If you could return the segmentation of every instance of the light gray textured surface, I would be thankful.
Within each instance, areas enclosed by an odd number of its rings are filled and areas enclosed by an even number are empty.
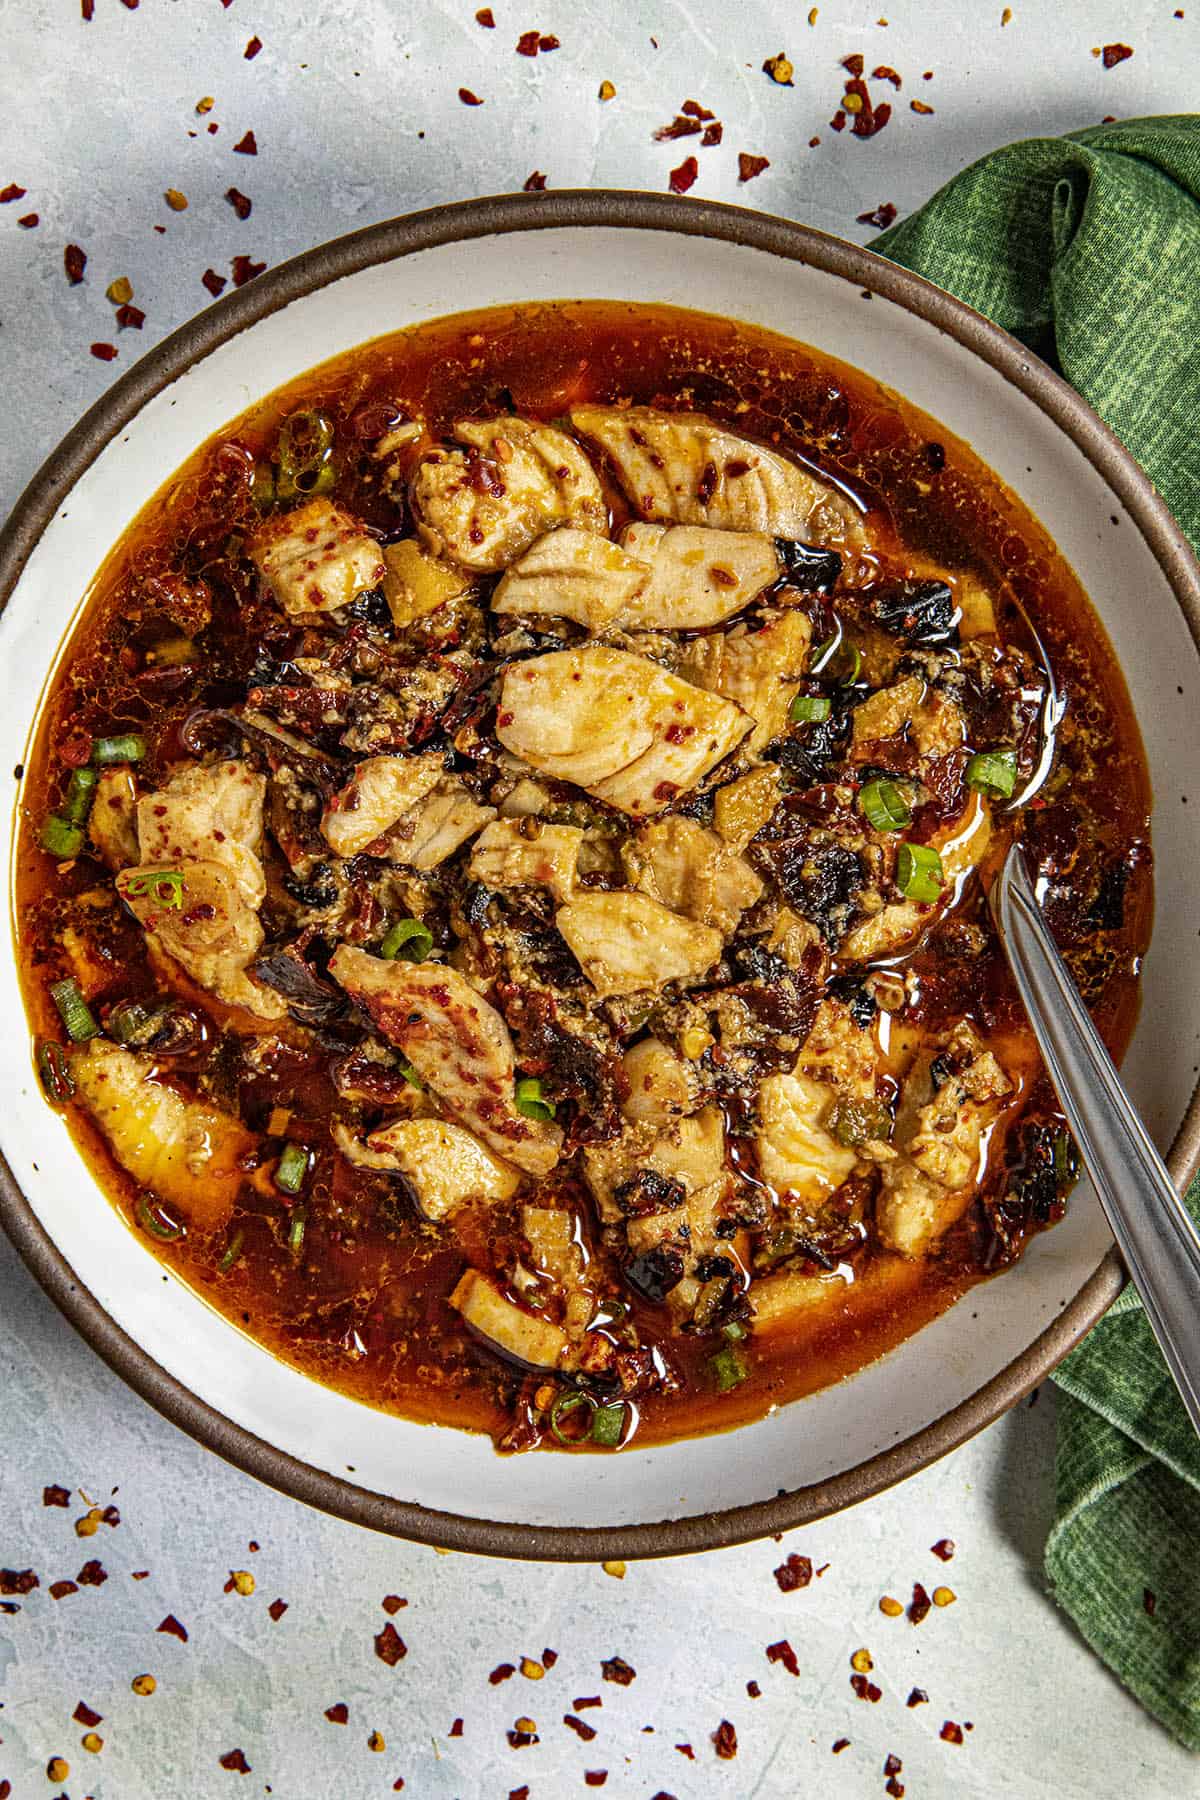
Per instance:
[[[1196,1768],[1106,1675],[1043,1593],[1039,1561],[1051,1500],[1053,1400],[1049,1390],[933,1470],[860,1509],[774,1544],[627,1570],[505,1566],[388,1542],[309,1512],[218,1463],[130,1395],[72,1333],[0,1242],[0,1565],[36,1569],[42,1584],[0,1621],[0,1791],[117,1800],[272,1793],[287,1800],[351,1800],[396,1790],[428,1800],[500,1800],[527,1782],[532,1800],[585,1792],[584,1770],[607,1770],[611,1796],[878,1796],[889,1751],[909,1795],[1177,1796],[1197,1790]],[[338,232],[423,205],[517,187],[537,168],[551,185],[666,186],[668,171],[693,151],[701,164],[694,195],[752,203],[867,241],[854,216],[888,200],[907,211],[963,163],[1016,136],[1072,130],[1105,115],[1188,110],[1200,64],[1193,19],[1144,0],[1020,3],[1004,28],[999,4],[823,4],[811,28],[804,4],[495,4],[496,31],[481,30],[466,0],[419,10],[394,0],[140,0],[98,0],[89,26],[74,0],[0,0],[6,103],[0,130],[0,188],[15,181],[28,195],[0,209],[0,333],[7,405],[0,437],[0,507],[7,504],[76,416],[145,348],[208,301],[199,276],[241,252],[272,263]],[[828,128],[843,86],[837,62],[852,51],[903,76],[886,132],[864,143]],[[118,1502],[123,1522],[80,1541],[72,1526],[85,1507],[42,1508],[48,1482]],[[877,1612],[880,1594],[909,1599],[913,1581],[950,1583],[959,1599],[915,1628]],[[650,141],[689,96],[724,122],[720,148]],[[372,1653],[387,1593],[410,1601],[394,1618],[410,1654],[391,1670]],[[770,1572],[792,1548],[829,1567],[806,1591],[782,1596]],[[121,274],[131,279],[146,329],[117,334],[104,287]],[[560,1658],[544,1680],[488,1684],[488,1671],[551,1646]],[[875,1706],[851,1694],[849,1656],[868,1645],[884,1697]],[[109,1578],[54,1602],[47,1588],[94,1556]],[[599,1733],[585,1745],[561,1721],[574,1696],[601,1693],[604,1708],[581,1713]],[[87,1754],[71,1712],[81,1699],[103,1715],[101,1753]],[[513,54],[517,34],[535,25],[563,47],[532,62]],[[782,48],[796,64],[795,88],[772,86],[759,65]],[[639,1671],[629,1689],[602,1682],[598,1661],[619,1653]],[[87,282],[69,289],[61,268],[66,241],[88,251]],[[709,1736],[724,1717],[738,1729],[738,1760],[717,1761]],[[540,1743],[513,1751],[504,1735],[521,1713],[537,1721]],[[739,188],[737,151],[767,154],[771,168]],[[1107,73],[1091,47],[1127,42],[1135,56]],[[799,1678],[763,1656],[782,1637],[795,1646]],[[222,1593],[230,1569],[255,1573],[254,1596]],[[974,1724],[961,1748],[938,1738],[945,1719]],[[233,184],[254,201],[243,224],[222,196]],[[187,1645],[154,1629],[171,1612],[189,1629]],[[134,1697],[128,1684],[142,1670],[158,1678],[153,1698]],[[253,1773],[226,1772],[217,1758],[240,1746]],[[942,1536],[959,1546],[946,1568],[928,1550]],[[112,366],[88,354],[93,340],[119,344]],[[257,158],[232,153],[246,128],[257,134]],[[65,1782],[46,1781],[52,1755],[71,1763]],[[171,186],[189,198],[179,214],[161,200]],[[346,1727],[323,1716],[339,1700],[350,1708]],[[929,1691],[929,1706],[905,1708],[914,1684]],[[606,106],[595,95],[605,77],[619,90]],[[460,85],[486,102],[463,107]]]

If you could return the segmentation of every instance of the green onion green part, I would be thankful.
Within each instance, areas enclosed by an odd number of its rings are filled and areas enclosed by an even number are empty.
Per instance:
[[[817,723],[825,721],[830,715],[833,705],[828,697],[801,694],[795,697],[789,710],[789,717],[793,723]]]
[[[397,1062],[398,1070],[404,1080],[416,1089],[420,1090],[424,1087],[421,1079],[413,1065],[403,1057],[398,1057]]]
[[[139,1193],[135,1206],[135,1212],[139,1223],[146,1232],[160,1241],[167,1242],[174,1241],[184,1236],[184,1228],[181,1224],[161,1215],[161,1211],[153,1209],[146,1193]]]
[[[523,1116],[537,1120],[552,1120],[555,1116],[556,1108],[554,1103],[543,1098],[541,1079],[530,1077],[519,1077],[516,1082],[515,1099],[516,1108]]]
[[[310,1158],[308,1148],[288,1141],[281,1152],[275,1172],[275,1185],[284,1192],[296,1195],[301,1190],[309,1168]]]
[[[306,1209],[302,1206],[298,1206],[292,1211],[288,1235],[288,1247],[290,1255],[295,1259],[299,1259],[303,1246],[306,1228]]]
[[[1015,750],[1007,749],[998,751],[975,753],[966,764],[965,779],[968,787],[988,797],[1007,798],[1013,794],[1017,778],[1017,756]]]
[[[737,1386],[747,1378],[749,1370],[734,1345],[728,1344],[708,1360],[718,1392],[727,1392]]]
[[[588,1434],[567,1436],[561,1429],[561,1421],[583,1406],[592,1407],[594,1403],[579,1389],[568,1389],[559,1394],[552,1405],[549,1416],[550,1432],[561,1445],[573,1447],[586,1440]]]
[[[849,671],[841,678],[840,685],[844,687],[852,687],[858,681],[862,666],[862,658],[860,650],[856,645],[851,644],[846,647],[847,655],[849,659]]]
[[[84,1042],[99,1034],[99,1026],[90,1009],[84,1000],[77,981],[72,977],[51,984],[49,992],[69,1037],[75,1042]]]
[[[301,410],[287,417],[280,426],[277,451],[278,467],[274,490],[275,498],[280,501],[292,500],[298,497],[327,491],[334,485],[335,471],[332,462],[335,428],[328,416],[318,410]]]
[[[877,831],[886,832],[902,830],[910,826],[912,813],[900,789],[888,779],[874,779],[864,786],[859,795],[859,805],[870,825]]]
[[[139,1002],[125,999],[113,1006],[106,1016],[105,1028],[108,1036],[121,1045],[135,1044],[144,1036],[146,1027],[154,1017],[153,1013]]]
[[[135,897],[149,897],[166,909],[182,910],[185,877],[182,870],[164,867],[152,869],[138,869],[126,877],[124,884],[124,893]]]
[[[243,1231],[239,1228],[231,1238],[218,1263],[219,1272],[226,1273],[237,1263],[241,1256],[244,1237]]]
[[[380,947],[380,954],[384,959],[391,960],[398,958],[416,963],[424,960],[433,947],[432,933],[421,921],[410,917],[396,922],[387,932]]]
[[[940,856],[934,848],[904,842],[899,846],[896,867],[896,882],[905,897],[919,903],[929,903],[937,900],[944,884],[944,872]]]
[[[597,1406],[591,1421],[591,1440],[602,1448],[618,1448],[625,1428],[626,1408],[622,1401]]]
[[[92,764],[99,766],[124,762],[136,762],[144,759],[147,752],[146,738],[138,732],[99,738],[93,743]]]
[[[72,770],[63,805],[63,815],[69,824],[77,826],[85,825],[89,816],[98,779],[95,768],[85,767]]]
[[[822,671],[835,652],[841,640],[840,629],[835,631],[817,646],[812,653],[809,672],[815,674]]]
[[[83,846],[84,834],[82,827],[59,815],[50,815],[44,822],[40,835],[41,847],[55,857],[63,860],[72,858],[78,855]]]
[[[741,1320],[730,1320],[721,1327],[722,1335],[727,1339],[733,1342],[744,1340],[749,1334],[749,1327]]]
[[[36,1060],[40,1078],[48,1099],[57,1104],[62,1104],[74,1095],[75,1083],[63,1047],[54,1040],[43,1040],[37,1049]]]

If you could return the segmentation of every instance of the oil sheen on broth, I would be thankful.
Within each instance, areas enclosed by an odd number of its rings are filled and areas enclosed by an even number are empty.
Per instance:
[[[1025,841],[1054,931],[1113,1050],[1129,1037],[1152,906],[1148,778],[1124,685],[1085,595],[1034,519],[963,444],[877,382],[799,344],[700,313],[601,302],[467,313],[379,340],[311,371],[212,438],[154,497],[104,563],[45,705],[23,792],[18,898],[19,962],[42,1082],[110,1198],[152,1252],[274,1353],[341,1391],[403,1415],[488,1430],[503,1449],[616,1447],[731,1426],[851,1372],[914,1332],[1063,1213],[1075,1158],[993,937],[982,894],[1013,836]]]

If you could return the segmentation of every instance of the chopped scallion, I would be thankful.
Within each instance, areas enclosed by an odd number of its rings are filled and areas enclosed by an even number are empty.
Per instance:
[[[593,1407],[590,1398],[578,1389],[567,1389],[558,1395],[550,1409],[549,1422],[551,1433],[561,1445],[573,1447],[586,1440],[590,1433],[565,1434],[561,1428],[562,1421],[582,1407]]]
[[[519,1077],[516,1082],[515,1099],[516,1108],[523,1116],[537,1120],[552,1120],[555,1116],[556,1108],[554,1103],[544,1098],[540,1079],[529,1077]]]
[[[614,1402],[596,1407],[591,1422],[591,1438],[594,1443],[605,1448],[619,1448],[625,1427],[626,1409],[624,1402]]]
[[[937,900],[944,884],[944,873],[940,855],[931,847],[904,842],[899,846],[896,867],[896,882],[904,896],[919,903],[929,903]]]
[[[157,1239],[164,1242],[174,1241],[185,1235],[183,1225],[163,1215],[157,1202],[152,1206],[149,1197],[144,1193],[140,1193],[135,1204],[135,1210],[138,1221],[144,1230]]]
[[[900,790],[894,783],[886,779],[875,779],[865,784],[859,795],[859,806],[870,824],[877,832],[904,830],[911,822],[911,811]]]
[[[219,1272],[226,1273],[237,1263],[241,1256],[244,1237],[243,1231],[239,1228],[231,1238],[217,1265]]]
[[[303,1246],[306,1228],[306,1209],[302,1206],[296,1206],[291,1215],[288,1237],[288,1247],[290,1255],[295,1259],[299,1259]]]
[[[397,1062],[398,1071],[405,1081],[418,1090],[424,1088],[421,1079],[413,1065],[403,1057],[398,1057]]]
[[[852,687],[858,681],[862,665],[862,658],[860,650],[855,644],[845,646],[848,663],[848,672],[841,677],[840,685],[844,687]]]
[[[104,765],[144,760],[147,752],[146,738],[141,733],[128,733],[99,738],[93,743],[92,760],[93,765]]]
[[[98,1035],[99,1027],[80,990],[78,983],[73,976],[51,984],[49,992],[69,1037],[75,1042],[84,1042]]]
[[[166,867],[149,869],[138,868],[123,879],[123,893],[137,897],[150,897],[158,904],[168,909],[182,910],[185,877],[182,870]]]
[[[380,954],[384,959],[391,960],[398,958],[415,963],[423,961],[433,947],[432,933],[421,921],[411,917],[400,920],[390,927],[380,946]]]
[[[302,494],[309,495],[324,491],[333,486],[335,472],[331,461],[335,435],[334,423],[319,410],[302,410],[288,416],[280,426],[277,451],[278,467],[274,490],[277,501],[291,500]]]
[[[63,815],[70,825],[81,826],[86,824],[91,808],[98,777],[93,767],[75,768],[71,774],[63,805]]]
[[[709,1359],[709,1366],[712,1371],[718,1393],[728,1392],[747,1378],[749,1370],[733,1344],[728,1344]]]
[[[275,1185],[284,1192],[294,1195],[301,1190],[309,1168],[310,1156],[308,1148],[293,1142],[287,1142],[280,1154],[275,1173]]]
[[[741,1341],[749,1335],[747,1324],[739,1320],[729,1320],[721,1327],[722,1335],[730,1341]]]
[[[140,1003],[132,1000],[123,1000],[114,1005],[108,1013],[105,1023],[106,1033],[120,1045],[137,1044],[154,1034],[146,1029],[157,1016]]]
[[[839,627],[827,638],[820,643],[812,653],[809,673],[816,674],[822,672],[826,665],[831,659],[841,641],[841,632]]]
[[[58,859],[69,859],[78,855],[83,846],[84,834],[82,827],[59,815],[50,815],[43,823],[40,838],[41,847]]]
[[[1007,798],[1013,794],[1017,778],[1017,755],[1015,750],[1007,749],[993,752],[983,752],[972,755],[966,766],[965,779],[968,787],[988,797]]]
[[[801,694],[796,696],[791,704],[789,716],[793,723],[819,723],[828,719],[832,710],[832,703],[828,697]]]
[[[44,1040],[38,1047],[36,1058],[39,1075],[48,1098],[59,1105],[71,1098],[75,1091],[75,1083],[63,1047],[54,1040]]]

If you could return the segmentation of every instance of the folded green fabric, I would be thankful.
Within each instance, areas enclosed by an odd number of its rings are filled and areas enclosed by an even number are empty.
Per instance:
[[[1057,138],[1023,141],[986,157],[954,179],[916,214],[885,233],[874,247],[969,302],[1047,358],[1107,421],[1148,473],[1196,547],[1200,542],[1200,116],[1132,120]],[[1058,1598],[1090,1643],[1140,1700],[1189,1748],[1200,1751],[1200,1448],[1134,1293],[1129,1288],[1054,1376],[1060,1391],[1056,1518],[1046,1549],[1046,1570]],[[1194,1217],[1200,1220],[1200,1180],[1187,1196]]]

